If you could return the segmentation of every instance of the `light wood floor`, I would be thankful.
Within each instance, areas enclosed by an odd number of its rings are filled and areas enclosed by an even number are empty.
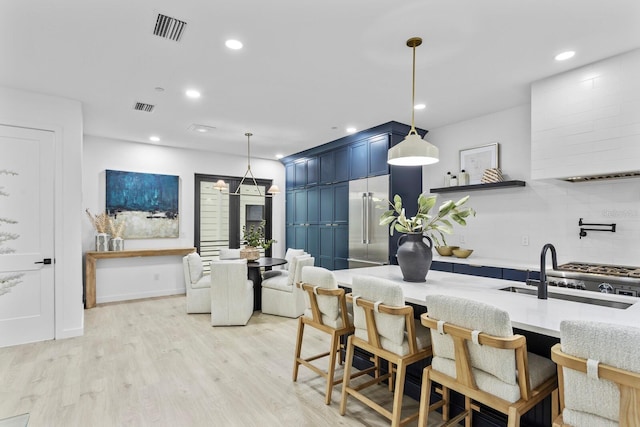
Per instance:
[[[332,405],[324,405],[324,381],[302,366],[296,384],[291,379],[294,343],[297,320],[255,313],[246,327],[210,327],[210,315],[186,315],[184,295],[171,297],[99,305],[85,312],[85,333],[82,337],[24,345],[0,349],[0,419],[27,412],[31,414],[29,427],[48,426],[305,426],[389,426],[386,419],[353,399],[349,400],[346,416],[340,416],[338,411],[341,386],[335,386]],[[324,351],[328,345],[324,335],[307,328],[303,350]],[[383,386],[374,392],[391,406],[391,395]],[[419,403],[405,397],[405,407],[414,410]],[[440,420],[436,414],[429,423],[436,426]]]

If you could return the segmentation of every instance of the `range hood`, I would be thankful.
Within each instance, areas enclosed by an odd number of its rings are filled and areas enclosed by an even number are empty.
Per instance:
[[[640,171],[632,171],[630,172],[614,173],[608,174],[604,174],[584,176],[577,176],[562,178],[564,181],[573,182],[599,181],[606,180],[640,177]]]
[[[579,182],[640,177],[638,162],[640,155],[640,93],[638,79],[640,72],[640,48],[568,71],[534,82],[531,87],[531,179],[557,179],[573,182]]]

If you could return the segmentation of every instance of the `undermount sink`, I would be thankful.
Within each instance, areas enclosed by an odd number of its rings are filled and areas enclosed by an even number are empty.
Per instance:
[[[621,309],[625,309],[634,304],[623,302],[599,299],[590,297],[548,292],[548,298],[558,299],[589,304]],[[504,288],[499,289],[502,291],[532,295],[536,295],[538,290],[511,286]]]

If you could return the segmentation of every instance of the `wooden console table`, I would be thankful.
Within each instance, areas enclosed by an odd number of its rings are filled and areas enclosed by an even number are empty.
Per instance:
[[[85,273],[85,309],[94,308],[96,304],[96,259],[119,258],[162,256],[173,256],[175,255],[184,256],[196,250],[193,246],[189,248],[177,248],[155,249],[131,250],[102,252],[94,251],[88,251],[85,255],[85,264],[86,268]]]

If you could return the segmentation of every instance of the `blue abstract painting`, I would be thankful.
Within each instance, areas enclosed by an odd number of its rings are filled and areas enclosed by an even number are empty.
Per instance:
[[[108,214],[120,221],[125,221],[124,238],[134,239],[155,238],[179,238],[179,176],[106,170],[106,210]]]

